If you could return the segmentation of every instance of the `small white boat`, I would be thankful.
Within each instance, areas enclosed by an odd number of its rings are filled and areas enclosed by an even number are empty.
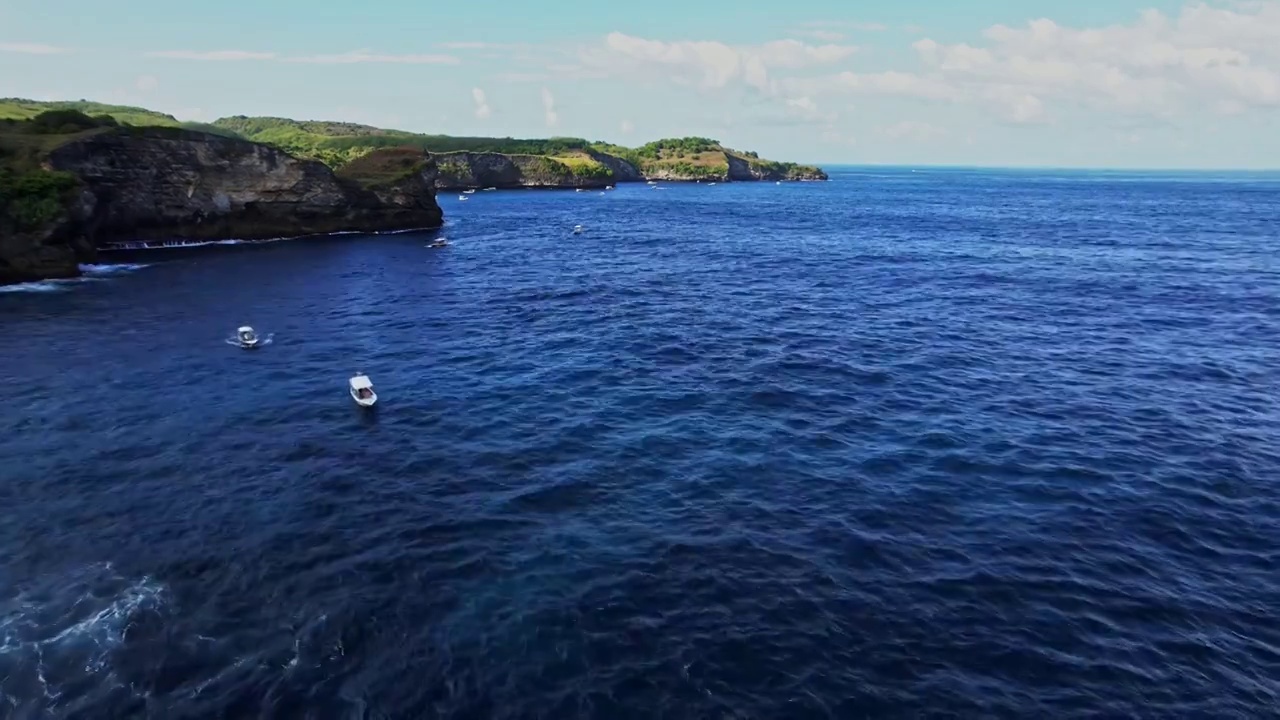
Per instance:
[[[471,195],[469,194],[473,194],[477,191],[474,189],[468,189],[464,191],[464,194]]]
[[[576,235],[581,234],[584,230],[583,226],[579,224],[580,225],[575,225],[572,232]]]
[[[657,182],[653,180],[650,180],[646,183],[651,186],[658,184],[657,183]]]
[[[575,191],[578,192],[583,192],[583,188],[576,188]]]
[[[426,247],[431,248],[440,248],[449,246],[449,241],[445,238],[439,238],[427,244]]]
[[[227,344],[237,345],[246,349],[253,349],[269,343],[270,337],[265,341],[259,337],[252,327],[248,326],[242,326],[238,328],[235,336],[227,339]]]
[[[781,181],[775,181],[775,185],[781,185]]]
[[[487,187],[482,189],[485,191],[491,191],[496,190],[496,187]]]
[[[609,185],[605,187],[605,190],[613,190],[616,188],[612,185]]]
[[[377,396],[373,389],[373,386],[369,378],[363,374],[358,374],[349,379],[350,393],[354,401],[362,407],[372,407],[377,401]]]
[[[465,195],[458,195],[458,200],[462,201],[466,201],[470,199],[469,196]]]
[[[717,184],[716,182],[712,182],[708,183],[709,186],[713,186]]]

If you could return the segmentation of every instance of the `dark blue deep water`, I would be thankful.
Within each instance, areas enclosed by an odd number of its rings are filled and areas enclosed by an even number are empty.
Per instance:
[[[443,197],[450,248],[426,249],[431,233],[339,238],[135,253],[83,280],[0,293],[0,510],[0,715],[16,718],[566,718],[1265,717],[1280,697],[1280,177],[889,170],[843,170],[828,183],[623,187],[609,193],[495,192]],[[353,372],[369,373],[382,397],[376,412],[361,414],[346,393]],[[250,353],[223,342],[243,322],[275,336],[273,345]]]

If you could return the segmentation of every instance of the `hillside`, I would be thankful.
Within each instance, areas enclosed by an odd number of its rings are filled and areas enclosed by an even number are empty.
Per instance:
[[[107,104],[83,100],[77,101],[38,101],[19,98],[0,98],[0,120],[29,120],[44,112],[52,110],[71,110],[95,117],[110,117],[119,124],[137,126],[178,127],[234,137],[240,136],[233,131],[205,123],[180,121],[170,115],[138,107]]]
[[[11,98],[0,100],[0,118],[26,119],[46,110],[73,110],[97,117],[108,117],[122,125],[180,127],[259,142],[304,159],[318,160],[337,170],[378,149],[410,149],[437,154],[440,170],[436,184],[443,189],[478,187],[601,187],[615,183],[647,180],[688,181],[823,180],[827,176],[816,167],[760,159],[756,153],[731,149],[708,137],[665,138],[634,148],[570,137],[526,138],[432,135],[343,122],[294,120],[289,118],[236,116],[221,118],[210,124],[182,122],[169,115],[137,107],[102,104],[88,101],[46,102]]]
[[[337,168],[377,148],[410,147],[438,154],[469,153],[543,157],[550,161],[541,165],[548,184],[559,186],[577,186],[579,179],[598,179],[602,184],[648,178],[674,180],[826,179],[819,168],[790,163],[761,160],[756,153],[729,149],[714,139],[699,137],[663,139],[634,148],[570,137],[531,139],[429,135],[342,122],[300,121],[282,118],[237,116],[216,120],[214,125],[253,140],[278,147],[299,156],[320,160]],[[634,167],[636,177],[619,177],[611,157]],[[447,160],[441,160],[441,182],[448,182]],[[526,186],[544,184],[540,182],[522,182]],[[529,164],[529,160],[517,160],[517,164]]]

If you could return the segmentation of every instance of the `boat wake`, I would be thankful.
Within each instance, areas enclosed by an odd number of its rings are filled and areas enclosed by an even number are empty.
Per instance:
[[[260,337],[254,346],[259,348],[273,343],[274,332],[263,337]],[[238,336],[232,336],[225,339],[226,343],[231,345],[244,347],[245,345]]]

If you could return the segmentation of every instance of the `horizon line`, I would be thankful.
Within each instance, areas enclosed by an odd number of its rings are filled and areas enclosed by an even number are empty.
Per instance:
[[[994,164],[988,165],[964,163],[910,163],[888,162],[824,162],[804,161],[797,164],[813,165],[825,170],[842,168],[855,169],[879,168],[884,169],[963,170],[1051,171],[1102,172],[1159,173],[1272,173],[1280,174],[1280,166],[1263,168],[1219,166],[1184,167],[1171,166],[1165,167],[1062,165],[1004,165]]]

